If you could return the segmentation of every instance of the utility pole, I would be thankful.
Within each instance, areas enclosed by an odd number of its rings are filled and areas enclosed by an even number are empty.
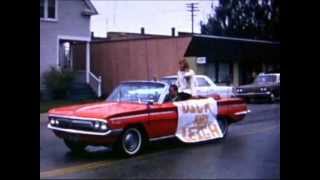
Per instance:
[[[198,3],[189,3],[187,4],[186,5],[187,9],[188,7],[187,11],[191,12],[192,29],[192,35],[194,32],[194,16],[195,16],[194,12],[198,12],[199,11],[198,6],[197,8]]]

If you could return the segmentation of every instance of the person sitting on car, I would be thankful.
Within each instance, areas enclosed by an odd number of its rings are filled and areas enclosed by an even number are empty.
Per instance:
[[[178,93],[178,88],[175,84],[171,84],[169,88],[169,93],[165,98],[165,102],[171,102],[180,101],[182,100]]]
[[[183,59],[179,61],[179,69],[177,73],[177,79],[176,84],[178,88],[179,95],[183,100],[187,100],[192,98],[197,97],[196,89],[197,83],[195,78],[195,74],[193,70],[190,67],[186,59]]]

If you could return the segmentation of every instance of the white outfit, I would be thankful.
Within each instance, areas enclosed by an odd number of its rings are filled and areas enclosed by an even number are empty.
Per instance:
[[[191,70],[185,71],[178,71],[177,76],[178,76],[176,84],[178,88],[178,92],[181,93],[181,92],[189,94],[193,96],[196,96],[196,87],[197,85],[194,71],[190,69]],[[190,77],[190,81],[188,82],[186,79],[186,77]]]

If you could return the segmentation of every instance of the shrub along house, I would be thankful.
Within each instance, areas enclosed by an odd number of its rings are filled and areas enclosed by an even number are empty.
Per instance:
[[[46,89],[44,88],[42,80],[43,73],[49,71],[51,66],[60,69],[73,69],[72,54],[73,44],[76,42],[82,42],[85,46],[85,55],[83,59],[84,63],[87,65],[83,72],[78,73],[80,77],[82,75],[83,84],[90,83],[90,75],[92,74],[89,67],[90,61],[90,44],[91,40],[90,25],[90,19],[92,15],[96,15],[97,12],[90,0],[40,0],[40,90]],[[64,51],[68,49],[68,54]]]
[[[165,36],[145,34],[143,27],[140,34],[116,32],[108,33],[107,38],[93,38],[91,45],[91,61],[90,68],[94,74],[101,76],[101,85],[103,94],[108,95],[121,81],[132,80],[150,80],[157,77],[176,74],[178,67],[178,61],[185,56],[197,74],[204,74],[208,76],[218,84],[228,84],[235,85],[244,84],[252,81],[251,74],[255,73],[271,71],[275,71],[280,72],[280,43],[247,39],[211,36],[200,35],[198,34],[180,33],[176,37],[173,27],[171,36]],[[74,46],[74,67],[80,70],[85,68],[84,59],[84,51],[85,47],[82,42]]]

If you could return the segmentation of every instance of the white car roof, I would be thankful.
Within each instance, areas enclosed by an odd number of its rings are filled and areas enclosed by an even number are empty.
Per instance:
[[[148,83],[161,84],[166,86],[167,84],[160,81],[156,81],[144,80],[128,80],[126,81],[122,81],[118,84],[127,83]]]
[[[170,75],[168,76],[164,76],[159,79],[164,78],[177,78],[177,75]],[[208,77],[205,75],[194,75],[197,77]]]

